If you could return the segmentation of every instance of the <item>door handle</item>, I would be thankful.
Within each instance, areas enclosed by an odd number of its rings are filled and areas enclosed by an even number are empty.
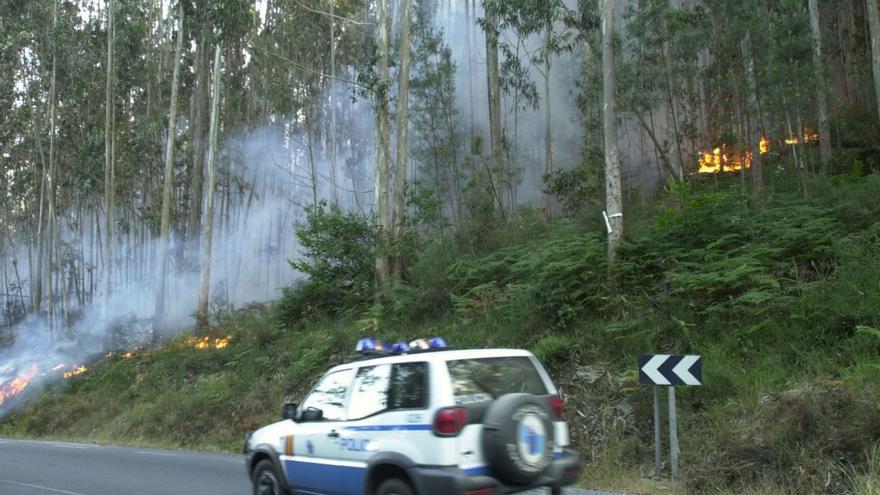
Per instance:
[[[334,438],[338,438],[340,435],[336,430],[332,430],[326,435],[329,437]]]

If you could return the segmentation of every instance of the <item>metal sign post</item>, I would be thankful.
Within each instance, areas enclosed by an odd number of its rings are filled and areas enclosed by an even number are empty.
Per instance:
[[[660,389],[659,385],[653,385],[654,397],[654,402],[653,406],[654,412],[654,427],[655,449],[655,474],[659,474],[661,469],[661,463],[662,459],[661,452],[661,427],[660,420],[661,422],[660,409]]]
[[[661,433],[660,400],[659,385],[668,386],[669,427],[670,443],[671,472],[673,481],[677,477],[680,452],[678,438],[677,411],[675,389],[675,385],[686,385],[697,386],[702,384],[702,367],[701,356],[693,355],[640,355],[639,360],[639,367],[640,383],[653,385],[654,391],[654,405],[655,473],[659,474],[661,467]]]

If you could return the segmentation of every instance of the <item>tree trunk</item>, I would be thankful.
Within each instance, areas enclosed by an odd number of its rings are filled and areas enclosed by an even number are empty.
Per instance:
[[[216,185],[216,156],[219,113],[220,87],[220,45],[215,48],[211,103],[208,156],[207,158],[208,176],[206,207],[206,216],[203,228],[202,243],[202,258],[201,281],[198,306],[196,316],[197,330],[201,331],[208,327],[208,311],[210,288],[210,277],[212,253],[212,243],[214,216],[214,197]]]
[[[876,101],[879,113],[880,111],[880,14],[878,14],[878,0],[867,0],[867,16],[869,21],[871,40],[872,67],[873,71]]]
[[[330,97],[329,101],[330,105],[330,153],[331,175],[333,190],[333,204],[338,206],[339,202],[339,190],[337,174],[338,145],[336,75],[336,35],[335,0],[329,0],[329,7],[331,16],[330,21],[330,74],[329,87]]]
[[[608,254],[609,262],[613,263],[616,257],[616,251],[623,238],[624,232],[621,178],[616,109],[616,81],[614,47],[614,0],[604,0],[604,5],[602,17],[603,61],[603,90],[604,108],[603,117],[605,160],[606,192],[606,212],[608,219]]]
[[[38,147],[41,165],[39,202],[36,231],[36,261],[32,277],[33,281],[32,290],[32,312],[38,315],[41,309],[42,299],[42,288],[44,261],[44,251],[45,237],[43,229],[45,224],[44,211],[46,191],[46,182],[48,170],[42,147],[42,141],[40,136],[42,129],[38,127],[35,115],[32,115],[33,124],[32,122],[34,136]]]
[[[752,55],[751,34],[747,33],[745,38],[742,42],[741,48],[744,61],[748,88],[747,124],[749,143],[748,149],[751,153],[751,170],[752,186],[755,191],[763,188],[762,157],[760,153],[760,144],[761,134],[758,115],[759,111],[757,93],[758,89],[755,72],[754,61]]]
[[[112,176],[113,162],[113,140],[114,130],[112,126],[114,107],[114,62],[113,57],[114,53],[115,31],[114,0],[108,0],[108,27],[107,58],[105,100],[105,150],[104,173],[104,235],[102,291],[102,315],[104,322],[104,349],[109,350],[112,346],[112,342],[108,340],[110,336],[109,309],[109,299],[111,288],[112,264],[113,223],[112,198],[114,192]]]
[[[408,167],[408,103],[411,61],[410,31],[411,23],[411,10],[412,0],[403,0],[402,11],[402,21],[399,47],[400,67],[398,74],[398,101],[396,131],[396,163],[393,214],[393,238],[395,242],[399,242],[403,236],[406,211],[406,182]],[[399,254],[394,256],[392,275],[396,280],[400,280],[403,268]]]
[[[183,3],[179,2],[179,21],[173,65],[172,91],[170,104],[166,143],[160,231],[160,239],[157,256],[155,283],[155,302],[152,340],[153,344],[158,344],[162,337],[165,330],[165,284],[167,265],[174,164],[174,155],[181,58],[183,40],[184,18]]]
[[[390,137],[389,90],[390,86],[388,65],[389,59],[389,34],[387,4],[385,0],[379,0],[378,4],[376,36],[379,53],[378,68],[379,80],[376,92],[377,146],[376,177],[375,189],[378,230],[378,253],[375,266],[376,272],[376,280],[378,287],[384,287],[390,277],[389,254],[389,229],[391,224],[388,211],[390,163]]]
[[[818,0],[809,0],[810,21],[813,34],[813,53],[815,76],[817,83],[816,101],[818,118],[818,129],[820,144],[820,155],[823,168],[827,173],[831,158],[831,146],[826,94],[826,82],[822,52],[821,27],[819,23],[819,17]]]
[[[204,164],[206,152],[205,133],[205,125],[208,117],[209,71],[209,63],[210,53],[208,44],[209,30],[207,21],[203,21],[196,58],[196,85],[193,98],[194,110],[194,119],[192,127],[193,161],[191,176],[188,233],[188,247],[198,253],[200,238],[204,177]]]
[[[680,146],[677,117],[678,103],[674,90],[675,80],[673,69],[673,65],[672,48],[670,39],[672,35],[671,29],[667,24],[666,29],[666,39],[663,46],[665,68],[667,99],[667,135],[669,135],[667,156],[669,157],[671,166],[674,171],[676,180],[683,181],[684,177],[683,159]],[[669,0],[669,6],[673,11],[679,8],[679,4],[674,0]]]
[[[550,82],[551,72],[551,42],[553,23],[548,21],[545,34],[544,63],[544,83],[545,137],[545,168],[544,172],[545,180],[549,180],[553,172],[553,162],[552,145],[551,94]],[[545,193],[545,214],[547,218],[551,217],[554,213],[554,196],[552,192]],[[511,203],[511,208],[515,209],[516,205]]]
[[[52,68],[50,85],[49,104],[49,163],[47,180],[48,196],[48,212],[49,240],[47,252],[48,256],[48,281],[47,288],[50,336],[54,339],[55,317],[55,295],[52,266],[55,253],[55,245],[57,241],[56,216],[56,191],[57,169],[55,144],[56,124],[56,95],[57,65],[56,46],[53,40],[52,47]],[[57,26],[57,2],[54,2],[53,26]]]
[[[502,199],[499,193],[499,188],[495,183],[494,176],[502,171],[503,146],[502,137],[501,94],[498,55],[498,32],[494,14],[491,7],[484,5],[486,46],[487,79],[490,127],[491,161],[491,169],[488,177],[499,211],[504,212]]]

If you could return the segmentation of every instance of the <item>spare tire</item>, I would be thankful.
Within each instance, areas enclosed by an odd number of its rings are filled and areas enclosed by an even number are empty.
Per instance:
[[[552,461],[552,453],[555,445],[554,430],[551,414],[545,399],[529,394],[518,393],[501,396],[490,405],[484,417],[482,439],[483,454],[493,475],[505,483],[522,485],[531,483],[547,470]]]

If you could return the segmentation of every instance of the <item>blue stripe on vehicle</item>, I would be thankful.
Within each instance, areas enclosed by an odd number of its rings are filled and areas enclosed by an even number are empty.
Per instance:
[[[358,495],[362,495],[366,471],[365,467],[342,466],[299,461],[287,459],[285,463],[288,485],[295,490],[300,489],[330,494],[337,494],[344,493]]]
[[[433,426],[429,424],[402,424],[400,425],[385,425],[363,426],[351,426],[345,427],[342,429],[349,431],[429,431],[433,429]]]
[[[554,452],[553,454],[553,458],[554,460],[558,460],[563,458],[564,454],[563,452]]]
[[[485,475],[489,474],[489,470],[487,466],[477,466],[479,467],[474,467],[463,470],[465,474],[470,475]]]

